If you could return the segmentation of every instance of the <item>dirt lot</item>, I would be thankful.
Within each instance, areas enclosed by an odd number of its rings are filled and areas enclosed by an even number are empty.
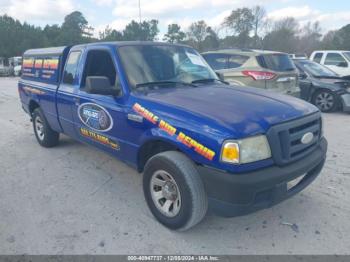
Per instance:
[[[146,207],[141,187],[141,175],[126,165],[93,148],[63,137],[60,146],[52,149],[44,149],[37,144],[28,118],[21,109],[17,93],[17,79],[0,78],[0,254],[7,254],[189,254],[350,254],[350,119],[350,115],[338,113],[324,115],[325,135],[329,142],[328,160],[322,174],[313,184],[300,194],[270,209],[246,216],[233,218],[222,218],[209,214],[202,223],[190,231],[183,233],[169,231],[156,222]],[[295,226],[283,225],[287,221]]]

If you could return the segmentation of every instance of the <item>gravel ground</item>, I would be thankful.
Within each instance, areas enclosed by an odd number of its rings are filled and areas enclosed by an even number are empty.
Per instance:
[[[0,191],[0,254],[190,254],[350,254],[350,192],[350,115],[340,113],[324,114],[325,134],[329,142],[328,159],[320,177],[310,186],[300,194],[272,208],[242,217],[230,218],[223,218],[208,214],[202,223],[186,233],[172,232],[158,224],[149,212],[144,200],[141,185],[141,175],[121,162],[91,147],[79,143],[67,137],[62,137],[60,146],[52,149],[44,149],[36,142],[28,116],[21,109],[17,93],[17,79],[0,78]],[[294,226],[284,225],[284,223],[296,224]]]

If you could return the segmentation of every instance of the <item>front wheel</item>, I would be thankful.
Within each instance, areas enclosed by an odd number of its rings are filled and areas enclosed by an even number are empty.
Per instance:
[[[192,227],[201,221],[205,215],[207,210],[207,196],[205,192],[204,186],[202,181],[195,166],[191,160],[181,153],[173,151],[168,151],[156,155],[149,160],[146,164],[143,179],[143,188],[146,201],[152,213],[159,222],[170,229],[184,231]]]
[[[59,133],[56,132],[52,130],[40,108],[36,108],[38,109],[35,109],[32,115],[33,127],[36,138],[39,144],[44,147],[53,147],[57,145],[59,141]]]
[[[336,101],[337,101],[335,94],[330,91],[325,90],[321,90],[316,93],[313,98],[313,104],[317,106],[321,111],[327,113],[327,112],[331,112],[335,110],[337,105]]]

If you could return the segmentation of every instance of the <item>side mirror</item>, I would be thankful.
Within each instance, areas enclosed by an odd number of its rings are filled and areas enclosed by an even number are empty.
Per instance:
[[[341,62],[336,66],[341,67],[347,68],[348,67],[348,63],[346,62]]]
[[[86,82],[85,91],[90,94],[109,95],[113,96],[117,96],[120,94],[120,90],[116,89],[117,88],[112,87],[108,77],[102,76],[91,76],[86,78]]]
[[[223,74],[219,72],[215,72],[217,76],[218,76],[220,80],[225,81],[224,76]]]

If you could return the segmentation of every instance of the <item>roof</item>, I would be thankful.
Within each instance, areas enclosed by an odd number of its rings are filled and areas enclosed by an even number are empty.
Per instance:
[[[72,48],[79,47],[97,46],[106,45],[113,45],[118,47],[125,46],[133,46],[138,45],[142,46],[149,45],[153,45],[172,46],[178,46],[189,47],[189,46],[182,44],[175,44],[164,42],[145,41],[116,41],[112,42],[97,42],[85,44],[77,45]]]
[[[312,53],[319,52],[350,52],[350,50],[316,50]]]
[[[67,47],[65,46],[61,46],[63,47],[52,47],[48,48],[34,49],[27,50],[23,55],[23,56],[38,55],[61,55]]]
[[[237,54],[250,55],[269,54],[286,54],[281,52],[275,51],[266,50],[248,49],[243,49],[233,48],[231,49],[221,49],[213,51],[204,52],[203,54],[219,53],[232,54]]]
[[[175,46],[190,47],[182,44],[175,44],[163,42],[141,41],[120,41],[118,42],[97,42],[85,44],[73,45],[72,49],[85,47],[92,46],[105,46],[107,45],[111,46],[115,46],[122,47],[120,46],[145,45],[154,45],[171,46]],[[59,55],[63,54],[66,49],[70,47],[67,46],[63,46],[59,47],[42,48],[38,49],[31,49],[26,51],[23,56],[40,55]]]

